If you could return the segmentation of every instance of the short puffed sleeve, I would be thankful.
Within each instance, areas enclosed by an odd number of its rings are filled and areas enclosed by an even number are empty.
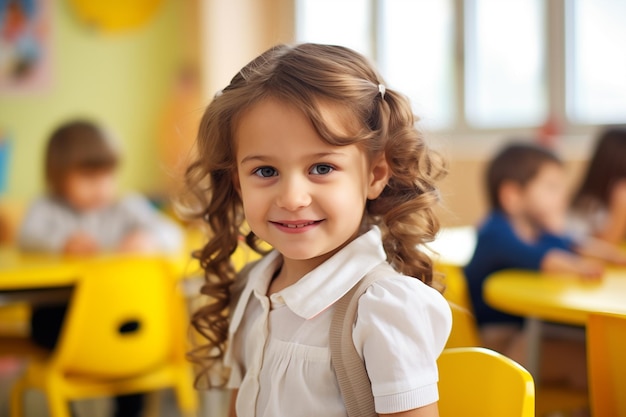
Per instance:
[[[353,332],[353,343],[364,361],[371,382],[375,403],[376,413],[396,413],[421,407],[438,401],[437,383],[438,379],[437,359],[444,347],[451,330],[452,318],[448,303],[439,292],[414,278],[399,275],[375,281],[359,299],[357,318]]]

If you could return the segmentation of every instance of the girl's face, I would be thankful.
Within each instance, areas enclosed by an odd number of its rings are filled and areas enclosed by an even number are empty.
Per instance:
[[[298,260],[318,259],[321,263],[358,235],[367,199],[375,199],[382,191],[388,179],[388,168],[383,154],[370,163],[365,152],[356,145],[334,146],[323,141],[308,118],[296,108],[274,99],[267,99],[254,106],[241,117],[235,133],[238,188],[242,198],[245,217],[252,231],[260,238],[269,243],[287,259]],[[328,125],[337,132],[346,133],[336,113],[327,111]]]

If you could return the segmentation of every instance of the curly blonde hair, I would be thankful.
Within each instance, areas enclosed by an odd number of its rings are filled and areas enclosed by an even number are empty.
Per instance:
[[[321,138],[329,144],[340,146],[357,144],[372,158],[384,152],[391,174],[387,185],[379,197],[366,203],[364,224],[380,226],[388,262],[398,271],[432,285],[433,281],[432,260],[418,247],[433,240],[439,225],[433,210],[440,198],[435,182],[446,173],[445,164],[438,154],[428,148],[421,133],[415,126],[416,121],[407,98],[392,89],[379,90],[384,81],[365,57],[345,47],[313,44],[301,44],[296,46],[278,45],[265,52],[244,67],[207,107],[200,124],[197,140],[197,159],[188,167],[185,178],[195,217],[207,223],[210,229],[210,239],[204,247],[195,253],[205,272],[205,282],[201,290],[210,300],[192,316],[192,324],[209,342],[191,353],[191,358],[203,367],[196,382],[205,376],[211,386],[211,371],[219,368],[225,352],[228,330],[228,308],[231,301],[231,286],[236,275],[230,260],[241,238],[254,250],[262,254],[255,233],[243,231],[244,219],[242,201],[235,187],[236,160],[233,135],[239,117],[254,105],[269,98],[277,99],[298,109],[310,119]],[[344,108],[358,126],[357,133],[343,136],[333,132],[323,114],[322,103],[334,103]]]

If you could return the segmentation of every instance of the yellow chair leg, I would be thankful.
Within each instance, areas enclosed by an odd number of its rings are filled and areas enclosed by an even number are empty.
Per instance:
[[[191,376],[185,368],[182,372],[182,376],[178,378],[178,381],[175,386],[175,391],[179,408],[185,417],[191,416],[195,416],[198,408],[198,397],[196,391],[191,383]]]
[[[49,411],[50,417],[71,417],[70,408],[70,404],[67,398],[64,398],[56,387],[52,387],[49,385],[46,390],[46,393],[48,401]]]
[[[13,387],[11,391],[10,406],[10,417],[22,417],[25,415],[24,410],[24,405],[25,383],[22,377],[15,382]]]

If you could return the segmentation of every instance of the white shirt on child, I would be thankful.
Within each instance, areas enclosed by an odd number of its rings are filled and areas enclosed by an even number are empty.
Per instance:
[[[329,345],[329,331],[335,303],[355,285],[364,275],[386,259],[379,229],[374,227],[294,284],[268,297],[267,292],[272,277],[282,261],[279,253],[273,251],[253,266],[237,284],[245,285],[233,312],[229,332],[230,342],[224,363],[232,369],[228,387],[239,389],[236,408],[238,417],[316,416],[343,417],[347,415],[332,366]],[[375,399],[377,413],[393,413],[425,406],[438,400],[437,382],[438,374],[436,361],[449,336],[452,320],[449,306],[440,293],[418,280],[398,273],[374,282],[359,300],[357,317],[352,336],[356,349],[365,362]]]
[[[182,246],[183,238],[182,232],[177,225],[159,213],[153,208],[148,200],[139,194],[130,194],[111,204],[99,209],[82,212],[76,211],[65,202],[59,199],[47,196],[42,197],[36,200],[29,209],[22,224],[18,240],[20,248],[24,250],[52,253],[60,253],[69,237],[76,233],[81,232],[85,233],[92,237],[104,251],[114,250],[129,233],[140,230],[150,233],[161,251],[172,252],[179,250]]]

